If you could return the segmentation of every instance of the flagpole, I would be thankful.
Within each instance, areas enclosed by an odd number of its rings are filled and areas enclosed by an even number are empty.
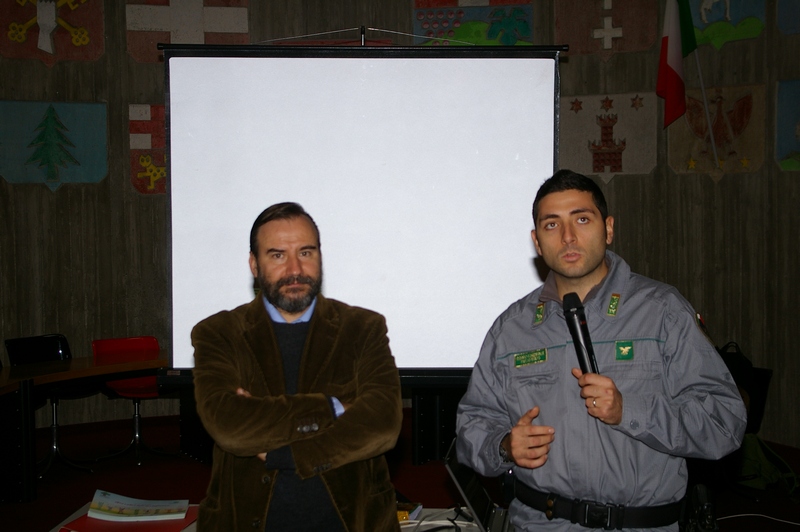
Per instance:
[[[708,126],[712,149],[716,166],[721,170],[721,166],[717,152],[708,104],[707,101],[700,64],[698,55],[696,50],[694,50],[694,54],[696,61],[696,63],[705,113]]]

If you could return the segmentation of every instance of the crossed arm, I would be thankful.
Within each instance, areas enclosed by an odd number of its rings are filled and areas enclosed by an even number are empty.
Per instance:
[[[320,392],[274,395],[267,389],[261,369],[244,340],[222,334],[216,329],[199,325],[192,334],[195,348],[195,390],[199,414],[210,435],[221,448],[235,455],[266,457],[266,453],[287,445],[291,447],[298,475],[305,479],[321,471],[381,454],[394,446],[402,420],[402,406],[398,372],[388,346],[385,324],[382,318],[361,329],[361,340],[356,347],[335,351],[334,355],[343,357],[351,378],[344,382],[330,382],[327,375],[317,376]],[[329,394],[338,397],[345,408],[345,413],[335,420],[328,398]],[[315,427],[307,432],[299,430],[302,426]]]

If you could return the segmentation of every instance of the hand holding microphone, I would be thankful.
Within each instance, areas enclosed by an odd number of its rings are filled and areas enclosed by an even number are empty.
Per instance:
[[[612,379],[599,374],[597,364],[588,329],[584,308],[579,297],[576,293],[568,293],[563,296],[563,310],[572,337],[581,371],[580,375],[573,368],[573,374],[578,380],[581,390],[580,396],[584,398],[587,410],[590,415],[609,425],[616,425],[621,422],[622,416],[623,398]]]

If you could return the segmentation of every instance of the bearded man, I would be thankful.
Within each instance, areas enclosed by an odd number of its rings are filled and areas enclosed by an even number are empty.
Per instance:
[[[297,203],[279,203],[268,208],[258,216],[251,230],[249,266],[261,292],[251,303],[211,316],[195,326],[191,335],[195,353],[194,383],[198,414],[215,443],[211,479],[205,500],[200,505],[197,530],[349,531],[399,530],[396,511],[396,497],[383,453],[395,447],[403,416],[399,376],[390,348],[384,316],[322,296],[322,264],[319,231],[311,216]]]

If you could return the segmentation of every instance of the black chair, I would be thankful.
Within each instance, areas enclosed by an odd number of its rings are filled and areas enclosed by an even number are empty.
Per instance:
[[[747,409],[747,420],[746,433],[755,435],[759,432],[764,415],[770,382],[773,375],[773,370],[768,368],[755,367],[749,359],[745,356],[736,342],[729,342],[718,350],[722,358],[729,370],[738,388]]]
[[[732,376],[745,405],[747,413],[747,422],[745,434],[758,434],[764,417],[769,388],[773,373],[772,369],[753,366],[752,362],[743,353],[736,342],[729,342],[717,350]],[[728,455],[718,460],[687,459],[690,486],[694,483],[704,484],[712,489],[712,494],[729,490],[741,491],[737,484],[742,466],[743,452],[741,447]]]
[[[5,340],[5,345],[11,367],[40,362],[71,360],[72,356],[66,337],[61,334],[49,334],[38,336],[10,339]],[[51,445],[47,456],[37,463],[37,467],[40,478],[55,461],[59,460],[76,469],[92,472],[90,468],[79,464],[63,455],[60,447],[58,433],[58,412],[59,400],[63,398],[78,398],[93,394],[84,387],[77,387],[65,384],[48,387],[41,393],[34,388],[34,407],[38,408],[45,405],[49,398],[51,405],[52,414],[51,431]]]

